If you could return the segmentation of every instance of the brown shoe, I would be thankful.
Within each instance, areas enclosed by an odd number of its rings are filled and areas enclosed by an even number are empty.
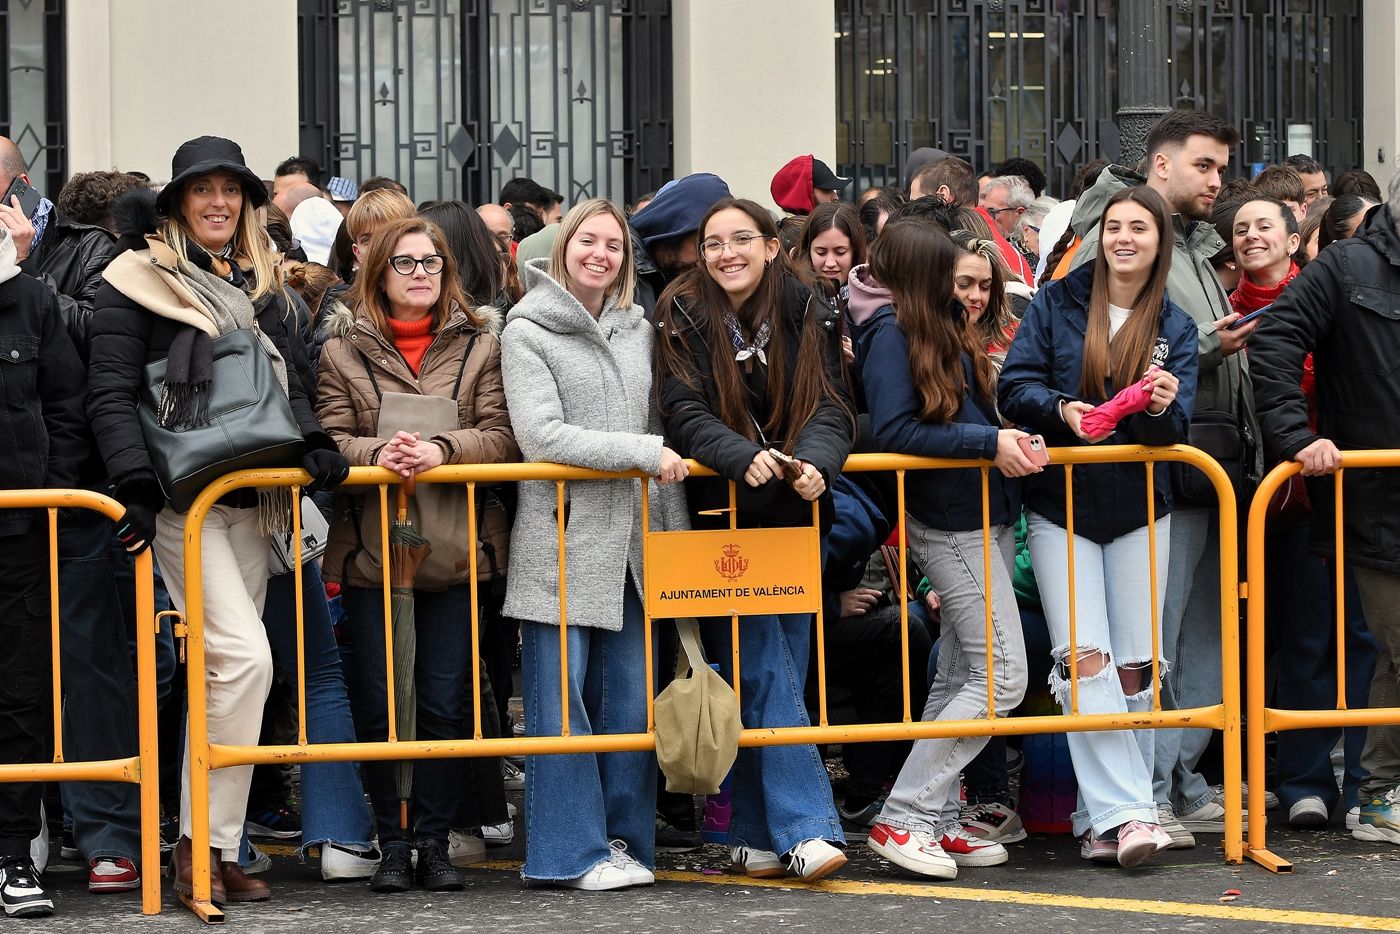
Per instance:
[[[190,838],[181,836],[170,859],[167,875],[173,880],[176,893],[192,897],[192,843]],[[214,904],[222,906],[228,900],[219,860],[221,855],[217,849],[211,848],[210,856],[211,876],[211,900]]]
[[[229,902],[256,902],[270,899],[272,894],[270,887],[266,882],[246,874],[236,862],[223,862],[218,865],[223,878],[223,883]]]

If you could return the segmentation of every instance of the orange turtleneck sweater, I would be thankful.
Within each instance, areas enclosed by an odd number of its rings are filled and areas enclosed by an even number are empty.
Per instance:
[[[433,321],[433,315],[426,315],[419,320],[410,322],[389,318],[388,323],[393,336],[393,342],[415,375],[419,373],[423,358],[433,339],[431,328]]]

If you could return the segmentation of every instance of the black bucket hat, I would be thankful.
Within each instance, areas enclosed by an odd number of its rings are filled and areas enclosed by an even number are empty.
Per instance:
[[[157,195],[156,204],[159,211],[167,216],[171,211],[173,203],[187,182],[196,177],[218,171],[225,171],[239,178],[242,184],[244,197],[254,209],[268,201],[267,189],[261,179],[247,167],[241,148],[237,143],[224,138],[213,136],[202,136],[183,143],[172,158],[172,178]]]

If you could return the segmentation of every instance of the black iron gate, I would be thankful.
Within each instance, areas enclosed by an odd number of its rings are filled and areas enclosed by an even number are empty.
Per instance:
[[[568,204],[597,194],[623,200],[657,187],[671,175],[670,0],[299,0],[301,148],[338,174],[357,179],[383,174],[404,182],[416,200],[462,198],[475,202],[493,200],[505,180],[525,175],[562,193]]]
[[[863,185],[897,182],[909,152],[921,146],[937,146],[984,167],[1017,154],[1045,166],[1052,191],[1063,191],[1078,164],[1096,157],[1117,159],[1117,0],[837,0],[838,149],[842,175],[854,175]],[[1170,8],[1172,35],[1170,73],[1174,105],[1214,110],[1238,126],[1244,140],[1232,159],[1236,166],[1279,161],[1306,141],[1315,157],[1336,172],[1363,165],[1360,138],[1362,97],[1360,0],[1157,0]]]
[[[0,88],[0,134],[13,140],[23,156],[32,182],[48,197],[55,197],[67,178],[65,39],[63,0],[0,0],[0,74],[5,78]]]

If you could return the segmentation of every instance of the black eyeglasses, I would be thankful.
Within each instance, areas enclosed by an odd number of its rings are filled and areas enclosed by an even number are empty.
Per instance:
[[[1022,208],[1014,207],[993,208],[987,207],[984,209],[994,220],[998,218],[1000,213],[1009,211],[1016,212],[1023,210]]]
[[[413,274],[417,266],[421,264],[425,273],[429,275],[437,275],[441,273],[445,264],[445,258],[439,254],[431,254],[420,259],[405,255],[390,256],[389,265],[400,275],[408,276]]]

